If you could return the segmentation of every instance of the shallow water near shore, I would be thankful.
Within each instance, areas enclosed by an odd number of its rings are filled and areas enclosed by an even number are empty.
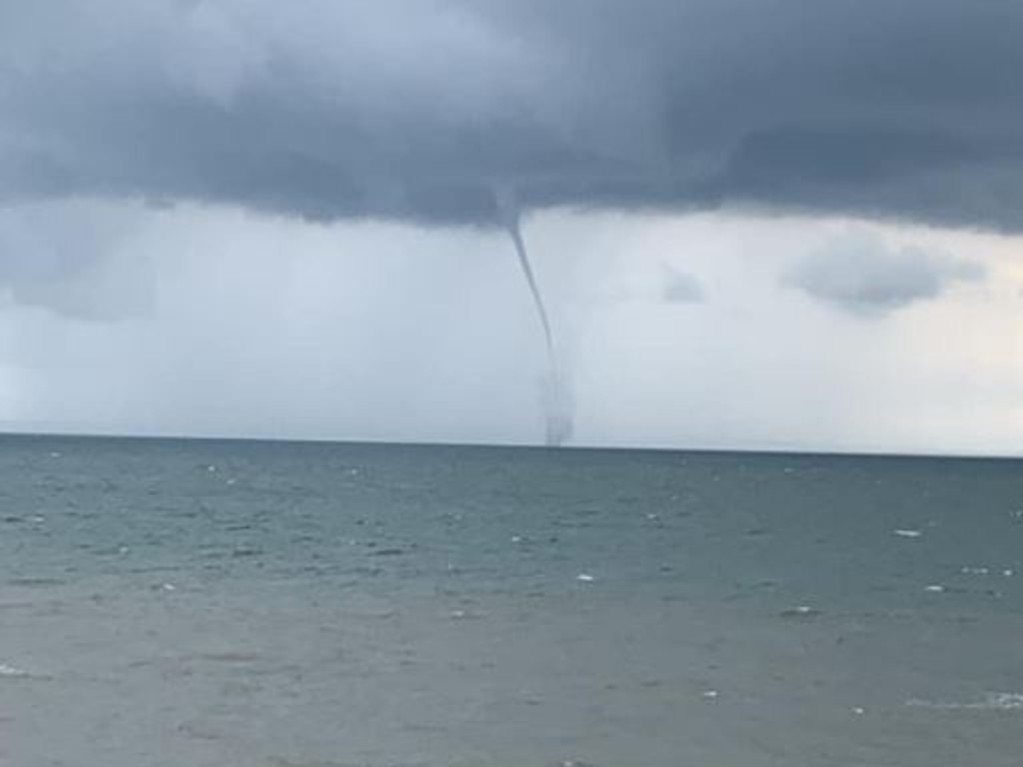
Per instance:
[[[129,767],[241,765],[276,767],[555,765],[653,767],[676,765],[1016,765],[1023,739],[1023,473],[1014,461],[37,437],[3,437],[0,448],[0,765]]]

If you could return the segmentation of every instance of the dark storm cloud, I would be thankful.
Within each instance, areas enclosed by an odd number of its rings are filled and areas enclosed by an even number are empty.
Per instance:
[[[368,216],[446,223],[493,223],[493,187],[513,185],[526,208],[550,205],[697,208],[736,203],[1023,230],[1023,79],[1023,3],[950,0],[512,0],[311,0],[297,4],[270,0],[37,0],[0,6],[0,200],[68,195],[140,197],[161,204],[178,199],[212,201],[320,219]]]
[[[958,282],[982,280],[986,274],[980,264],[914,248],[892,249],[878,238],[864,233],[846,237],[796,263],[784,278],[786,283],[803,291],[814,298],[859,315],[878,316],[924,300],[936,298],[950,286]]]

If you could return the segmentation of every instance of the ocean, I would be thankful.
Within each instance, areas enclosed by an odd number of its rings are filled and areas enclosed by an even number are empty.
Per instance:
[[[16,767],[674,767],[1019,765],[1023,739],[1023,463],[1003,460],[11,436],[0,438],[0,764]]]

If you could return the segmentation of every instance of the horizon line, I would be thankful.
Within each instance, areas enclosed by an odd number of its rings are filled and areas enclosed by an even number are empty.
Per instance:
[[[96,439],[151,441],[216,442],[240,442],[380,447],[463,448],[550,451],[634,452],[694,454],[733,454],[767,456],[825,457],[961,460],[991,460],[1014,461],[1023,459],[1023,454],[968,452],[915,452],[857,447],[816,448],[793,446],[736,446],[732,447],[694,444],[690,446],[603,444],[572,444],[556,446],[545,445],[541,442],[489,442],[430,440],[399,440],[364,438],[217,435],[206,434],[140,433],[91,431],[31,430],[10,430],[0,427],[0,439],[21,438]]]

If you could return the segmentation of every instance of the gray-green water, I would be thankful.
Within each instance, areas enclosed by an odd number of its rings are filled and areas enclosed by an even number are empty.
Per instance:
[[[22,767],[449,765],[656,767],[676,765],[1017,765],[1023,737],[1023,464],[1007,461],[9,437],[0,442],[0,764]]]

